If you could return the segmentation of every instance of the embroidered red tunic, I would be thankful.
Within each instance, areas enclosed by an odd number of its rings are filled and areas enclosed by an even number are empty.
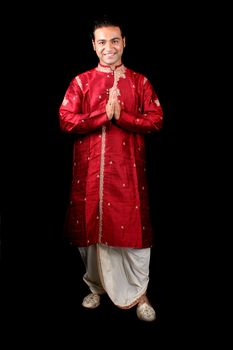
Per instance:
[[[144,76],[129,69],[122,65],[118,67],[113,71],[108,67],[103,67],[99,63],[98,67],[77,76],[71,81],[59,110],[60,124],[61,128],[64,132],[73,133],[77,136],[74,143],[73,162],[73,176],[70,197],[70,202],[67,212],[65,227],[65,234],[73,244],[81,247],[99,243],[117,247],[145,248],[151,246],[153,237],[149,213],[146,173],[144,135],[148,133],[157,131],[162,127],[163,113],[158,98],[151,84]],[[118,120],[113,119],[109,121],[105,110],[109,92],[112,88],[116,89],[121,105],[121,114]]]

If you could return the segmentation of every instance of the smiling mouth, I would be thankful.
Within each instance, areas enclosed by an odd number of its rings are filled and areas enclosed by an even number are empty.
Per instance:
[[[113,54],[105,54],[106,57],[111,57],[109,58],[114,57],[115,53],[111,53]]]

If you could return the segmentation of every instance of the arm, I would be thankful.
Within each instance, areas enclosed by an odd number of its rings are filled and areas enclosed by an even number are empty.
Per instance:
[[[65,96],[61,105],[59,109],[59,116],[60,126],[63,131],[70,133],[79,133],[81,134],[88,133],[106,124],[109,120],[106,114],[105,105],[105,101],[100,102],[98,110],[90,111],[90,113],[82,113],[83,98],[84,98],[83,92],[81,88],[75,78],[70,84],[66,92]]]
[[[157,96],[152,86],[147,79],[143,84],[141,96],[142,101],[142,105],[141,109],[137,114],[127,111],[123,108],[121,109],[120,113],[116,114],[115,121],[116,119],[116,124],[123,128],[133,132],[144,133],[149,133],[154,132],[161,129],[163,120],[163,112],[161,107]]]

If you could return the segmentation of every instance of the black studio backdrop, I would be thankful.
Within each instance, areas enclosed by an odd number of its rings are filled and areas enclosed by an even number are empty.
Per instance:
[[[8,249],[6,255],[15,247],[13,256],[18,251],[19,245],[27,253],[50,247],[62,238],[62,225],[68,194],[71,168],[72,138],[61,134],[58,122],[58,110],[70,80],[79,73],[97,65],[97,58],[92,48],[89,32],[91,20],[95,17],[95,13],[74,14],[69,8],[63,13],[56,11],[52,14],[48,12],[36,16],[35,11],[22,23],[14,22],[14,31],[8,44],[10,54],[6,79],[8,110],[7,117],[4,121],[4,130],[9,130],[4,146],[3,158],[4,164],[3,199],[3,229],[6,233]],[[183,35],[168,17],[169,13],[163,10],[154,17],[147,12],[133,16],[126,14],[122,15],[126,30],[127,44],[123,57],[125,65],[143,73],[151,80],[157,92],[165,114],[164,127],[160,135],[148,139],[148,165],[150,170],[152,217],[158,217],[154,224],[162,226],[167,224],[165,218],[172,215],[174,223],[174,198],[180,175],[181,159],[179,155],[180,139],[184,137],[183,120],[184,115],[180,107],[180,96],[182,87],[182,57],[180,53]],[[164,23],[168,24],[168,30],[164,31]],[[182,197],[182,189],[178,192]]]
[[[7,230],[8,252],[15,246],[14,253],[19,252],[18,245],[27,253],[50,247],[61,239],[62,224],[68,195],[71,166],[71,138],[60,133],[58,121],[58,109],[70,80],[79,73],[97,65],[97,58],[92,48],[89,32],[91,20],[98,14],[95,10],[78,12],[70,7],[61,8],[57,5],[53,12],[36,6],[24,16],[10,17],[13,29],[6,44],[8,53],[5,90],[7,94],[7,117],[4,121],[7,138],[4,145],[3,157],[5,178],[3,182],[3,231]],[[121,18],[125,25],[127,40],[127,45],[123,57],[125,65],[146,75],[155,87],[164,110],[164,127],[160,134],[148,139],[148,158],[151,205],[155,228],[164,231],[160,236],[171,244],[178,244],[172,233],[176,228],[182,233],[187,207],[185,202],[189,187],[188,178],[191,154],[187,158],[184,154],[184,144],[188,150],[188,142],[193,132],[190,127],[191,111],[188,106],[191,98],[191,90],[187,80],[192,79],[192,71],[189,67],[190,46],[194,43],[190,32],[187,41],[187,32],[190,27],[190,15],[183,16],[174,8],[158,5],[156,12],[151,12],[147,8],[134,10],[134,16],[130,11],[122,13]],[[183,236],[181,235],[175,238],[181,245]]]
[[[37,271],[34,276],[41,274],[50,276],[51,269],[56,275],[64,261],[63,232],[63,224],[68,200],[71,175],[72,137],[62,134],[59,128],[58,111],[66,89],[72,78],[83,71],[93,68],[97,63],[97,58],[92,48],[89,32],[91,21],[96,13],[75,14],[67,8],[65,12],[44,13],[39,16],[32,15],[27,17],[23,24],[14,21],[14,30],[8,43],[10,56],[8,62],[9,68],[6,72],[6,85],[8,112],[4,122],[5,138],[3,152],[2,208],[1,229],[1,260],[4,266],[9,267],[14,274],[28,278],[31,266]],[[127,43],[123,57],[125,65],[146,75],[151,81],[158,95],[164,111],[164,127],[160,133],[147,138],[148,177],[150,193],[151,215],[155,233],[155,248],[153,252],[152,267],[157,278],[171,277],[168,284],[182,280],[183,260],[190,256],[190,246],[187,242],[187,230],[194,228],[189,225],[190,205],[188,198],[191,194],[189,161],[192,157],[190,150],[189,159],[184,156],[184,145],[188,150],[188,141],[191,137],[191,131],[187,122],[187,106],[189,98],[189,90],[186,82],[190,72],[184,69],[184,62],[188,57],[188,46],[184,38],[183,29],[179,27],[171,12],[163,9],[158,11],[155,16],[146,10],[137,12],[132,16],[126,13],[121,17],[125,24]]]
[[[213,182],[212,177],[223,170],[215,158],[224,154],[217,149],[226,127],[222,120],[223,113],[216,113],[217,105],[222,107],[228,97],[220,99],[218,95],[224,84],[216,91],[216,76],[221,74],[225,64],[216,59],[217,52],[222,55],[225,37],[220,31],[221,10],[219,4],[215,15],[213,4],[205,10],[197,2],[184,5],[155,2],[152,9],[147,3],[128,11],[120,3],[108,12],[120,13],[126,28],[127,44],[123,57],[125,65],[146,75],[155,87],[164,111],[164,126],[160,133],[147,138],[148,152],[148,170],[152,220],[155,231],[155,247],[152,254],[150,293],[158,311],[158,321],[154,326],[163,328],[166,339],[183,343],[186,334],[194,342],[198,339],[199,329],[203,324],[204,336],[209,322],[209,309],[213,311],[217,298],[209,308],[207,304],[216,288],[216,271],[208,254],[216,255],[219,249],[210,249],[219,212],[216,216],[216,187],[220,178]],[[66,313],[65,321],[73,319],[72,309],[90,327],[90,322],[94,319],[95,327],[99,320],[86,316],[77,308],[83,295],[80,291],[83,270],[79,258],[74,251],[63,245],[62,229],[68,199],[71,174],[72,138],[60,132],[58,120],[58,110],[69,83],[74,76],[97,65],[97,61],[89,36],[89,25],[93,18],[103,10],[93,8],[93,4],[78,8],[72,4],[57,4],[51,9],[41,4],[24,5],[20,3],[4,7],[2,28],[2,80],[3,90],[1,126],[1,242],[0,249],[1,270],[5,279],[1,285],[6,297],[2,299],[7,307],[6,315],[15,315],[14,309],[25,313],[33,304],[32,314],[28,313],[28,320],[35,320],[38,314],[47,315],[51,311],[49,320],[64,325],[64,318],[55,316],[68,304],[71,311]],[[212,273],[214,277],[214,286],[208,295],[204,289]],[[214,171],[206,170],[214,159]],[[218,143],[213,149],[209,135]],[[213,121],[214,115],[211,107],[217,115],[217,122]],[[158,334],[152,331],[153,342]],[[212,132],[213,125],[218,128],[217,132]],[[218,231],[218,242],[223,230]],[[215,57],[214,72],[211,66]],[[221,72],[214,73],[220,65]],[[223,200],[217,204],[222,207]],[[211,52],[211,40],[214,44]],[[75,324],[75,335],[78,328]]]
[[[18,296],[13,306],[22,301],[28,307],[30,296],[53,306],[57,297],[66,302],[80,288],[75,281],[76,271],[81,282],[82,272],[79,258],[63,244],[63,223],[68,200],[71,175],[72,137],[62,134],[59,128],[58,111],[67,87],[73,77],[97,65],[97,58],[92,48],[89,32],[90,23],[97,11],[75,11],[73,7],[56,7],[53,11],[33,5],[23,16],[19,16],[16,8],[10,12],[5,43],[4,86],[6,111],[1,121],[2,142],[1,221],[1,263],[7,282],[5,292],[17,290]],[[149,136],[146,141],[148,148],[147,157],[152,221],[155,229],[155,248],[152,255],[151,274],[151,292],[159,310],[159,322],[163,321],[170,330],[184,329],[188,313],[193,314],[194,302],[190,303],[189,298],[195,289],[191,280],[194,275],[193,264],[198,264],[194,254],[198,208],[194,210],[193,197],[197,185],[194,152],[198,148],[197,138],[196,110],[193,106],[193,85],[195,73],[192,61],[195,57],[197,41],[190,11],[183,7],[181,12],[177,6],[163,6],[157,4],[156,11],[146,7],[125,12],[121,15],[126,27],[127,44],[123,58],[125,65],[146,75],[151,81],[158,95],[164,111],[164,126],[159,134]],[[62,292],[65,283],[67,287],[66,293]]]

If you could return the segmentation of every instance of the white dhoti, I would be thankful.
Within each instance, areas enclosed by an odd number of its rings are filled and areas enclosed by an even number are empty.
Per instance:
[[[130,248],[116,248],[98,244],[87,247],[79,248],[82,258],[86,267],[86,272],[83,278],[89,287],[92,293],[97,294],[107,293],[114,304],[121,308],[129,308],[135,305],[141,296],[146,292],[149,280],[149,266],[151,249],[149,248],[138,249]]]

